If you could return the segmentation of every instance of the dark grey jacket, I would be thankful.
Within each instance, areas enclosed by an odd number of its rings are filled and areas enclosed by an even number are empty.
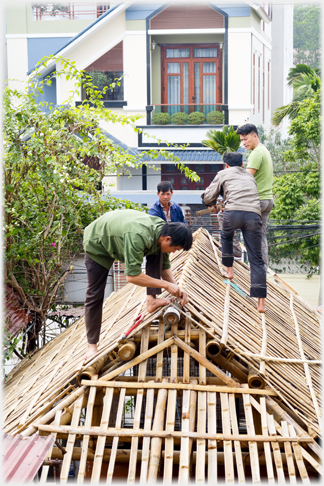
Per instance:
[[[254,212],[261,216],[260,201],[256,183],[254,178],[251,173],[245,170],[244,168],[235,166],[227,168],[219,172],[211,183],[207,188],[202,196],[204,203],[209,206],[216,204],[216,200],[219,195],[224,197],[225,210],[234,210]]]

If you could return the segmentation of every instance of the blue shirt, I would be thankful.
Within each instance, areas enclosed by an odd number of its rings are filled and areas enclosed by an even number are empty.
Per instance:
[[[172,205],[170,207],[171,218],[171,222],[180,222],[186,224],[184,216],[182,211],[180,207],[177,203],[173,202],[172,201]],[[148,214],[152,216],[155,216],[159,217],[165,221],[166,221],[166,218],[163,209],[161,205],[160,200],[157,200],[149,210]]]

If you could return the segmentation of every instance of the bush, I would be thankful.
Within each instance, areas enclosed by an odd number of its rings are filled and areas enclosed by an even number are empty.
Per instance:
[[[188,119],[188,115],[184,112],[177,112],[179,113],[174,113],[171,117],[171,122],[176,125],[183,125],[187,123]]]
[[[171,118],[169,114],[170,113],[155,113],[152,118],[152,121],[154,125],[165,125],[170,124]]]
[[[223,124],[224,122],[224,116],[223,112],[219,111],[211,111],[211,112],[207,114],[207,124]]]
[[[188,117],[188,122],[189,124],[198,125],[203,123],[205,119],[206,118],[204,114],[200,112],[192,112]]]

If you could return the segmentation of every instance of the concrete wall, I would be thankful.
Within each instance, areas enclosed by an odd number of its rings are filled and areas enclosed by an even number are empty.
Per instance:
[[[318,305],[319,294],[320,290],[320,275],[314,275],[308,279],[306,274],[290,274],[278,273],[278,275],[304,299],[310,304],[315,306]],[[268,281],[270,282],[274,281],[274,277],[268,274],[267,277]]]

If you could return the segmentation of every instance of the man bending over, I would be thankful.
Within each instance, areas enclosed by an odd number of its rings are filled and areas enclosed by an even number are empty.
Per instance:
[[[188,303],[187,293],[179,288],[172,274],[169,254],[182,249],[186,251],[192,247],[192,235],[188,226],[182,223],[167,223],[161,219],[136,210],[117,210],[105,213],[85,228],[83,241],[85,253],[85,263],[87,271],[88,284],[85,302],[85,321],[88,344],[88,351],[84,359],[84,362],[97,353],[102,319],[102,308],[108,273],[115,259],[125,263],[125,274],[128,282],[143,287],[147,287],[147,311],[151,313],[160,306],[167,305],[171,300],[155,297],[164,289],[175,297],[180,297],[182,306]],[[146,274],[142,273],[141,267],[144,257],[146,257]]]
[[[225,206],[222,231],[221,232],[222,262],[227,268],[227,276],[230,280],[234,277],[233,268],[233,237],[235,229],[241,229],[248,255],[250,265],[251,279],[250,296],[258,298],[257,311],[263,313],[265,312],[265,300],[267,293],[265,264],[262,258],[261,248],[262,230],[262,225],[259,196],[255,180],[251,173],[247,171],[243,168],[243,161],[242,154],[235,152],[224,154],[223,159],[225,165],[225,169],[219,172],[202,196],[204,203],[208,206],[212,206],[216,204],[216,200],[219,195],[223,195]]]

